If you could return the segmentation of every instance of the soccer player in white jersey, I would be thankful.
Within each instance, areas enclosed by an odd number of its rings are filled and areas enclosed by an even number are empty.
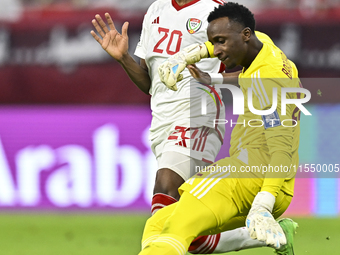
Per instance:
[[[151,94],[152,121],[149,136],[152,143],[152,149],[156,157],[158,165],[151,210],[153,214],[158,210],[177,201],[179,197],[178,188],[195,173],[195,166],[203,167],[212,164],[222,144],[225,128],[223,124],[217,125],[213,128],[213,120],[225,117],[223,102],[207,105],[207,115],[201,116],[200,99],[207,90],[217,98],[221,97],[220,91],[216,91],[212,86],[197,83],[191,76],[188,70],[184,70],[182,78],[176,85],[175,91],[169,90],[160,80],[158,73],[158,66],[171,56],[191,45],[197,43],[198,54],[208,54],[206,47],[198,46],[207,41],[207,17],[214,8],[223,3],[223,0],[157,0],[150,6],[144,18],[142,32],[135,53],[141,60],[139,64],[128,54],[128,22],[123,23],[122,34],[118,33],[109,14],[105,14],[108,27],[98,14],[92,22],[99,36],[94,31],[90,32],[106,52],[118,61],[125,70],[132,81],[146,94]],[[192,246],[189,250],[193,253],[210,253],[215,250],[221,234],[200,237],[194,241]],[[197,64],[201,70],[211,73],[216,73],[224,70],[224,65],[216,58],[214,59],[206,59]]]

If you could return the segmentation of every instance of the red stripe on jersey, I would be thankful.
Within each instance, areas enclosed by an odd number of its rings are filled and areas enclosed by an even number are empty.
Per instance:
[[[196,145],[198,140],[198,138],[196,138],[192,148],[192,150],[195,150]]]
[[[225,63],[224,65],[221,61],[219,72],[218,70],[218,73],[223,73],[224,72],[226,68]]]
[[[200,137],[199,140],[198,146],[197,147],[197,151],[199,151],[202,141],[202,137]]]
[[[201,133],[199,137],[199,142],[197,147],[197,151],[199,151],[202,141],[202,137],[203,139],[205,132],[205,128],[207,127],[203,127]]]
[[[223,145],[223,137],[220,131],[220,129],[219,131],[216,125],[215,128],[215,129],[218,134],[220,140]]]
[[[202,158],[202,161],[208,163],[213,164],[213,161],[210,161],[204,158]]]
[[[197,128],[192,134],[190,139],[194,139],[199,130]],[[192,129],[193,129],[193,128],[192,127]]]
[[[212,0],[212,1],[221,5],[222,5],[226,2],[219,0]]]
[[[207,136],[205,136],[204,141],[202,145],[201,152],[203,152],[203,150],[204,150],[207,138]]]
[[[208,134],[210,130],[207,126],[207,128],[205,132],[204,131],[203,137],[206,137]]]
[[[204,150],[207,138],[210,131],[210,130],[208,127],[207,129],[203,136],[204,138],[203,144],[202,145],[201,152],[203,152],[203,150]]]
[[[180,11],[180,10],[185,8],[196,3],[200,1],[201,0],[195,0],[188,3],[182,6],[179,6],[175,0],[172,0],[172,4],[174,8],[178,11]]]

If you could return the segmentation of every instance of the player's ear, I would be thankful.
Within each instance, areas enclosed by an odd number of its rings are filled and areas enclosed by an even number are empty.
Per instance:
[[[252,33],[251,29],[248,27],[247,27],[243,29],[241,33],[242,33],[242,37],[245,42],[248,42],[250,39],[250,37]]]

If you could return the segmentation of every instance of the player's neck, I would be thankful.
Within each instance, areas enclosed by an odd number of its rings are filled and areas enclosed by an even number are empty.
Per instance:
[[[249,42],[249,49],[247,53],[247,57],[243,62],[241,65],[244,67],[244,71],[248,69],[251,64],[257,56],[261,50],[264,44],[255,37],[254,39]]]
[[[194,0],[175,0],[178,5],[181,6],[182,6],[193,1]]]

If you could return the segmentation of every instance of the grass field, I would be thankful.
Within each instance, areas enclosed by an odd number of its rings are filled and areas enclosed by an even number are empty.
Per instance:
[[[140,240],[144,224],[148,215],[85,214],[81,215],[71,214],[31,214],[16,214],[12,215],[4,214],[0,214],[0,255],[7,255],[81,255],[134,255],[138,254],[140,245]],[[338,254],[340,246],[340,218],[294,218],[299,224],[298,234],[296,235],[295,250],[295,255],[319,255]],[[240,255],[273,255],[272,249],[268,248],[259,248],[257,249],[241,251],[236,254]]]

